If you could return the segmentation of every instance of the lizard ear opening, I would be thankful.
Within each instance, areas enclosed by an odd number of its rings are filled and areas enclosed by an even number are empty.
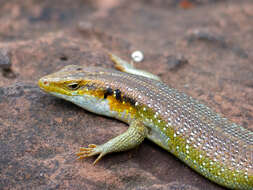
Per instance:
[[[76,90],[81,86],[77,83],[76,82],[68,84],[68,88],[71,90]]]

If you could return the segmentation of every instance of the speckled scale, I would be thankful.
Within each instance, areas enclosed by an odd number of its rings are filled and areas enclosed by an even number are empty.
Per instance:
[[[187,118],[188,115],[188,120],[191,120],[191,118],[198,117],[192,122],[201,122],[203,125],[208,123],[210,127],[218,131],[220,130],[228,135],[236,135],[241,141],[251,145],[253,145],[253,132],[248,130],[229,121],[213,111],[212,110],[191,97],[179,92],[176,90],[168,87],[164,84],[158,81],[156,81],[139,76],[124,73],[111,70],[103,69],[103,73],[99,74],[93,74],[90,78],[97,80],[103,81],[109,85],[117,89],[118,88],[128,95],[135,98],[139,102],[145,105],[149,104],[154,105],[154,111],[159,111],[159,108],[163,110],[162,116],[163,116],[165,120],[167,115],[163,112],[170,112],[174,115],[180,117],[180,115]],[[128,89],[132,89],[134,91],[129,91]],[[160,101],[156,101],[159,97]]]

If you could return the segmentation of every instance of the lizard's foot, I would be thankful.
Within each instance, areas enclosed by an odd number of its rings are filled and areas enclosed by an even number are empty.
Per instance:
[[[79,160],[88,157],[96,155],[99,155],[97,159],[95,160],[93,164],[95,164],[105,155],[109,153],[114,152],[124,151],[135,147],[139,145],[144,139],[147,136],[148,132],[148,128],[146,128],[142,122],[138,120],[133,120],[135,121],[131,122],[130,126],[127,131],[120,135],[116,137],[101,145],[97,145],[91,144],[87,148],[81,147],[79,152],[75,155],[77,155]]]
[[[102,151],[101,147],[94,144],[90,144],[89,146],[88,144],[88,148],[82,147],[80,147],[80,152],[76,153],[77,157],[78,155],[78,160],[84,159],[84,158],[93,156],[99,154],[98,158],[93,162],[94,166],[102,157],[103,155],[104,157],[103,149]]]
[[[142,76],[156,80],[161,81],[161,79],[157,76],[153,74],[143,70],[137,69],[135,68],[133,64],[128,63],[128,62],[123,60],[117,56],[113,54],[109,53],[110,58],[115,64],[115,68],[120,71],[128,73]]]

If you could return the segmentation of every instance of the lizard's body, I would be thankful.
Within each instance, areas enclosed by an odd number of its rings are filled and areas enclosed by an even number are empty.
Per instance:
[[[81,158],[100,154],[96,162],[104,155],[110,152],[126,150],[134,147],[141,143],[146,136],[149,139],[175,155],[192,168],[211,180],[217,183],[232,189],[242,189],[253,190],[253,132],[246,129],[233,123],[216,113],[206,106],[189,96],[169,87],[160,81],[148,78],[150,76],[141,76],[113,70],[95,67],[84,67],[71,65],[64,68],[60,71],[44,77],[39,82],[40,87],[46,91],[54,95],[72,102],[92,112],[122,120],[130,125],[128,131],[100,146],[90,145],[89,148],[81,148],[78,154]],[[119,65],[122,61],[115,56],[111,58]]]

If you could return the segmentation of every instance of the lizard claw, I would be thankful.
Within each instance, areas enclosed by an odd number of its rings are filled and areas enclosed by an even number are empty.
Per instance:
[[[100,146],[98,146],[94,144],[90,144],[89,146],[88,144],[88,148],[82,147],[80,147],[80,152],[78,152],[75,154],[79,157],[76,159],[81,160],[85,158],[93,156],[99,154],[98,158],[93,162],[94,166],[102,157],[102,156],[106,155],[101,151]]]

